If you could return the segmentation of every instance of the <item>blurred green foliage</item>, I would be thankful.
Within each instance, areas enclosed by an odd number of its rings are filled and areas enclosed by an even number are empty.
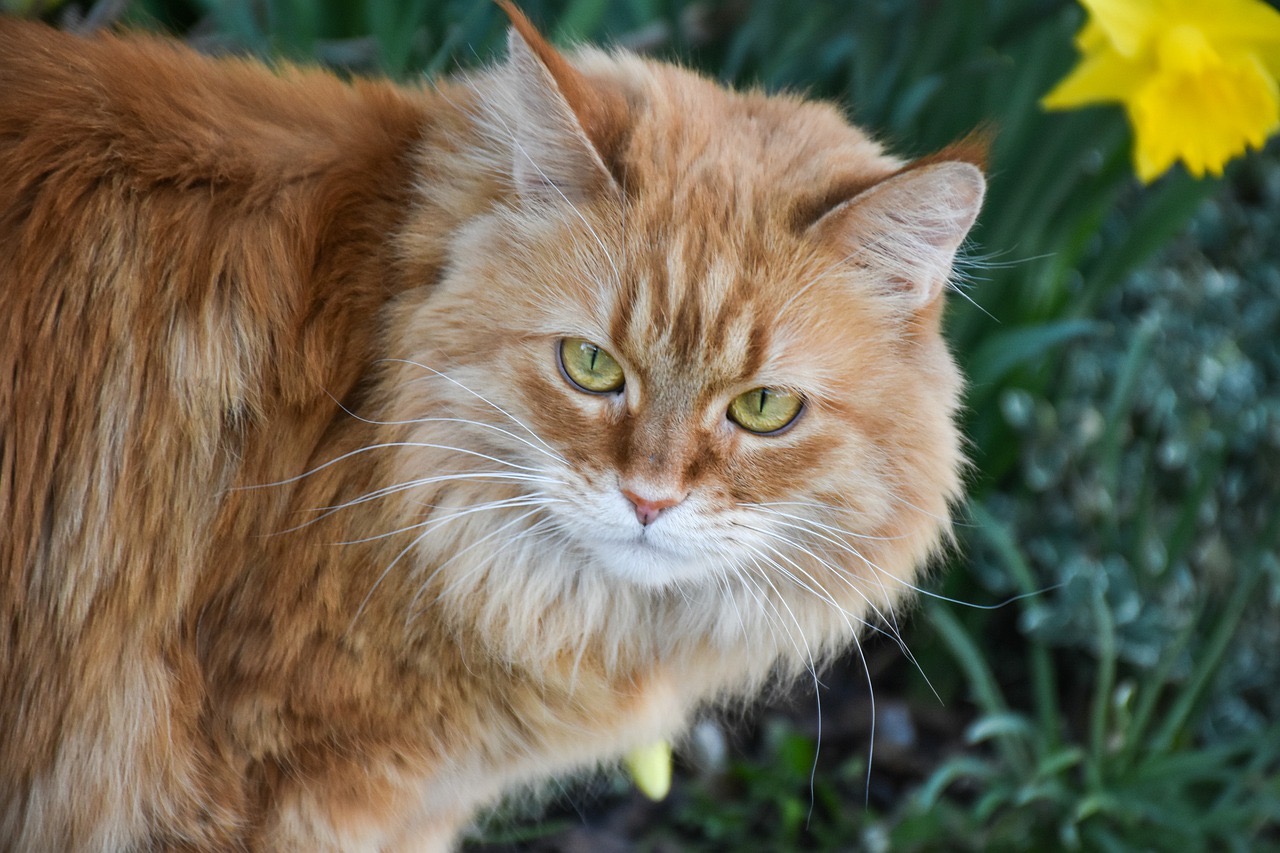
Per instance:
[[[1009,850],[1252,849],[1280,845],[1280,499],[1280,246],[1280,160],[1267,155],[1234,167],[1225,182],[1197,182],[1177,171],[1144,190],[1130,174],[1129,134],[1118,109],[1046,115],[1036,102],[1075,60],[1071,42],[1082,16],[1068,0],[848,0],[799,4],[777,0],[524,0],[524,10],[558,41],[619,42],[677,59],[733,84],[797,90],[845,103],[852,117],[905,156],[931,151],[984,126],[995,130],[989,197],[949,317],[951,339],[971,378],[967,422],[978,470],[959,557],[941,589],[950,598],[981,603],[1024,594],[1010,606],[989,611],[930,601],[907,641],[946,705],[968,709],[968,727],[915,789],[887,810],[868,807],[858,794],[866,768],[859,760],[815,763],[813,739],[794,730],[771,730],[754,760],[733,764],[730,797],[693,782],[650,835],[654,849],[779,849]],[[499,9],[481,0],[139,0],[128,6],[128,22],[170,29],[206,48],[318,60],[351,73],[384,73],[408,79],[481,63],[499,54],[504,27]],[[907,695],[929,691],[906,666],[891,679]]]

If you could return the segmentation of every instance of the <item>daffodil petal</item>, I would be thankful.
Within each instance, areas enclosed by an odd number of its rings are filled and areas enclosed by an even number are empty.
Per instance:
[[[1150,0],[1080,0],[1081,4],[1089,11],[1091,21],[1100,27],[1116,50],[1122,55],[1131,59],[1136,57],[1150,38],[1151,34],[1161,23],[1164,3]]]
[[[1115,51],[1106,33],[1093,18],[1088,18],[1074,39],[1075,45],[1082,55],[1088,55],[1104,51]]]
[[[1117,54],[1108,52],[1084,57],[1076,68],[1042,99],[1042,107],[1053,110],[1068,109],[1090,104],[1125,101],[1134,95],[1142,85],[1146,73],[1141,67]]]
[[[624,763],[631,775],[638,789],[650,799],[656,801],[664,799],[670,790],[672,773],[672,752],[670,744],[666,741],[659,741],[650,745],[633,750],[625,756]]]

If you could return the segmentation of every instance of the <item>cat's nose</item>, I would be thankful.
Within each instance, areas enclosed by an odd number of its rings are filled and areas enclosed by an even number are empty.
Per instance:
[[[682,501],[683,497],[668,496],[655,499],[643,497],[627,488],[621,488],[622,494],[632,503],[637,519],[643,526],[647,526],[655,521],[661,512],[678,504]]]

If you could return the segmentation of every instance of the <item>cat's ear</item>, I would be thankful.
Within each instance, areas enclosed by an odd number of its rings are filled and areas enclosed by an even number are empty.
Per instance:
[[[513,173],[517,189],[522,197],[545,201],[565,200],[572,203],[619,191],[617,184],[605,162],[602,149],[618,135],[618,122],[625,119],[625,106],[614,93],[599,90],[547,42],[521,12],[506,0],[497,0],[513,22],[508,40],[510,77],[517,114],[513,143]]]
[[[963,161],[935,161],[903,170],[835,207],[809,228],[815,238],[832,242],[846,253],[849,265],[868,270],[884,285],[885,292],[909,310],[916,313],[935,302],[949,280],[956,253],[974,223],[985,193],[985,180],[979,167]]]

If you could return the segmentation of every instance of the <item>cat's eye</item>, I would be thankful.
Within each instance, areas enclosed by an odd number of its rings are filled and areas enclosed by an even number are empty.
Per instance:
[[[608,393],[620,390],[625,380],[623,370],[616,360],[604,349],[582,338],[565,338],[559,346],[559,359],[562,372],[575,387],[590,393]]]
[[[744,393],[733,399],[728,408],[728,418],[744,429],[756,434],[769,434],[778,432],[793,423],[803,407],[803,402],[799,396],[776,389],[761,387]]]

